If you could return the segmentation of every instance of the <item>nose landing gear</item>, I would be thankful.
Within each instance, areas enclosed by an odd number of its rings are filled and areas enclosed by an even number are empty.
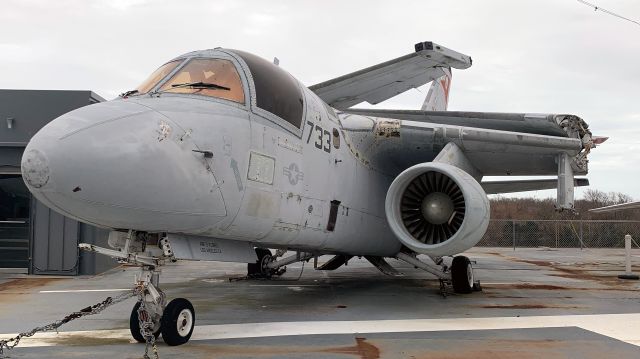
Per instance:
[[[158,283],[159,272],[153,268],[143,267],[137,286],[140,290],[137,303],[133,307],[130,317],[130,331],[133,338],[140,343],[147,343],[154,345],[157,338],[162,334],[162,338],[167,345],[176,346],[184,344],[188,342],[193,332],[195,324],[195,311],[190,301],[183,298],[172,299],[166,306],[166,295],[157,287]]]
[[[115,246],[118,250],[103,248],[87,244],[81,244],[79,248],[117,258],[119,262],[137,265],[141,267],[141,272],[136,278],[135,292],[138,297],[138,301],[133,308],[130,317],[130,331],[132,336],[136,341],[147,344],[147,351],[150,344],[156,353],[155,342],[161,333],[165,343],[171,346],[181,345],[187,343],[191,337],[195,324],[195,311],[193,305],[187,299],[181,298],[172,299],[167,305],[166,295],[159,287],[160,267],[165,264],[165,260],[172,260],[173,256],[168,241],[164,240],[159,241],[160,248],[147,248],[147,234],[142,232],[130,231],[117,233],[113,236],[119,236],[123,238],[110,238],[110,243],[120,244]]]

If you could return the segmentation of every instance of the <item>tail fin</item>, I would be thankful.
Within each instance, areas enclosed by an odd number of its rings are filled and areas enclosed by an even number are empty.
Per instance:
[[[451,84],[452,75],[451,68],[446,68],[442,67],[443,76],[433,80],[421,109],[422,111],[446,111],[448,106],[449,92]]]

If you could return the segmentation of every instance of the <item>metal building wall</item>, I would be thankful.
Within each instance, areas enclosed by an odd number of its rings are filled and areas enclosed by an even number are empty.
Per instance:
[[[33,198],[31,204],[31,218],[30,216],[31,230],[30,238],[31,258],[29,272],[31,274],[61,274],[74,275],[78,274],[79,262],[79,251],[77,246],[79,237],[79,223],[60,214],[52,210]]]
[[[29,274],[73,275],[98,273],[116,266],[115,262],[92,253],[80,253],[77,247],[78,243],[83,242],[106,246],[108,232],[70,219],[48,208],[31,197],[30,203],[29,218],[24,221],[22,231],[16,234],[8,230],[9,223],[1,223],[0,232],[0,266],[28,265]],[[20,163],[23,151],[31,137],[41,128],[60,115],[77,108],[105,100],[91,91],[20,90],[0,90],[0,178],[11,178],[20,175]],[[28,238],[28,257],[25,256],[25,250],[8,250],[16,246],[15,237],[23,241]],[[11,193],[7,198],[1,197],[2,201],[11,201]]]

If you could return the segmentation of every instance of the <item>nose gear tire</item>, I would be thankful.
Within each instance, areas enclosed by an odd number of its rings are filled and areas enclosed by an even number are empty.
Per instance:
[[[170,346],[176,346],[184,344],[190,340],[195,324],[195,312],[193,306],[187,299],[181,298],[177,298],[168,303],[164,311],[161,321],[161,330],[163,339],[166,344]]]
[[[130,331],[132,336],[137,342],[141,343],[145,343],[146,341],[142,335],[140,331],[140,323],[138,315],[138,310],[140,306],[140,302],[137,302],[134,306],[131,313],[130,318]],[[160,327],[154,334],[155,338],[157,339],[161,332]]]

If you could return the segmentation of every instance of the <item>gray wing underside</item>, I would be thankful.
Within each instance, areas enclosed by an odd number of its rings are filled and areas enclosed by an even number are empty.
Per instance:
[[[489,194],[513,193],[517,192],[541,190],[552,189],[556,189],[558,186],[558,179],[533,179],[531,180],[517,180],[495,181],[482,181],[481,184],[485,192]],[[589,186],[589,181],[585,178],[576,178],[574,181],[574,186],[578,187],[583,186]]]
[[[423,143],[432,142],[434,151],[438,151],[439,147],[449,142],[453,142],[460,147],[475,168],[485,176],[525,175],[557,175],[558,171],[557,156],[562,152],[567,152],[572,157],[577,155],[582,149],[582,143],[580,139],[490,129],[445,125],[440,125],[411,121],[402,121],[401,131],[408,140],[403,145],[403,152],[411,151],[412,143],[417,140]],[[576,174],[585,174],[587,170],[582,171],[576,171]]]
[[[362,156],[387,173],[394,176],[409,167],[419,163],[433,161],[448,143],[452,142],[457,145],[475,168],[484,176],[556,176],[558,172],[558,154],[567,153],[573,161],[583,150],[583,143],[579,138],[546,135],[481,128],[449,125],[433,123],[375,118],[341,113],[343,127]],[[586,162],[575,161],[574,175],[582,175],[587,173]],[[539,183],[535,184],[548,189],[549,183],[543,185]]]
[[[416,52],[339,77],[308,87],[324,101],[331,106],[338,109],[345,109],[365,101],[371,104],[376,104],[406,91],[412,88],[416,88],[444,75],[442,67],[450,67],[458,69],[465,69],[471,66],[472,61],[470,57],[430,42],[416,43]]]

